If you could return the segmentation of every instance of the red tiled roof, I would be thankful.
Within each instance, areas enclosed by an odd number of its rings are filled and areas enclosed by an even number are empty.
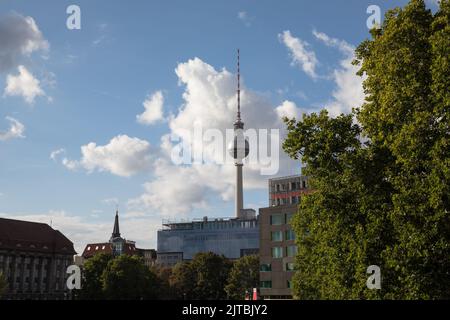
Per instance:
[[[0,218],[0,249],[41,252],[48,253],[76,254],[72,242],[59,231],[55,230],[45,223],[40,223]]]
[[[109,243],[97,243],[87,244],[83,252],[82,257],[85,258],[89,258],[99,253],[112,254],[112,244],[108,242]],[[132,255],[136,255],[140,252],[136,249],[135,244],[128,243],[124,243],[123,246],[123,254]]]

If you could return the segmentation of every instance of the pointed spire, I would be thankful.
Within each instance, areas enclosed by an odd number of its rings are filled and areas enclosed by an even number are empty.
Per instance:
[[[114,226],[112,235],[111,239],[120,237],[119,222],[118,210],[116,207],[116,212]]]
[[[237,115],[236,120],[234,124],[235,129],[243,129],[244,124],[241,120],[240,98],[240,51],[241,50],[237,49]]]
[[[240,107],[240,51],[238,48],[237,53],[237,109],[237,120],[241,120]]]

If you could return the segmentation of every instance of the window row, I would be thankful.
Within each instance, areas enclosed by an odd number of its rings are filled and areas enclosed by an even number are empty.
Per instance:
[[[270,217],[270,224],[273,225],[279,225],[290,224],[290,222],[292,218],[294,215],[294,213],[288,213],[286,214],[272,214]]]
[[[283,258],[283,252],[285,257],[293,257],[296,255],[297,251],[297,246],[295,245],[291,245],[293,246],[288,246],[284,248],[282,247],[272,247],[272,258],[276,259],[277,258]]]
[[[271,234],[271,240],[272,242],[276,242],[283,241],[283,231],[272,231]],[[284,232],[284,238],[286,241],[295,240],[295,234],[293,230],[288,230]]]
[[[260,267],[260,272],[271,272],[272,270],[271,264],[270,263],[268,264],[261,264]],[[295,270],[295,266],[294,262],[289,262],[284,265],[284,271],[293,271]]]

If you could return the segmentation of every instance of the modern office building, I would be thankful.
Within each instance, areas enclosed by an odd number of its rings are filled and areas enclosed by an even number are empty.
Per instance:
[[[191,260],[198,252],[212,252],[226,257],[230,259],[237,259],[243,256],[253,254],[258,254],[259,242],[259,235],[258,220],[253,209],[253,214],[249,214],[248,209],[246,214],[240,218],[219,218],[209,219],[205,217],[201,219],[182,222],[163,222],[163,229],[158,231],[157,236],[157,263],[161,265],[172,266],[178,262],[185,260]]]
[[[72,264],[75,251],[72,242],[60,232],[43,223],[38,223],[0,218],[0,272],[7,277],[8,287],[3,299],[34,299],[44,300],[67,299],[71,296],[66,285],[68,275],[66,271],[68,266]]]
[[[259,229],[255,209],[243,209],[243,159],[249,154],[249,144],[243,135],[244,123],[241,118],[240,97],[240,67],[238,50],[237,77],[237,111],[236,118],[233,124],[234,130],[234,138],[229,147],[229,152],[233,156],[236,169],[235,204],[235,213],[234,218],[212,218],[204,217],[203,219],[180,222],[167,221],[163,223],[163,228],[157,233],[157,262],[162,265],[171,266],[182,260],[191,260],[198,252],[211,252],[222,255],[231,259],[237,259],[245,255],[258,254],[259,242]]]
[[[295,234],[292,229],[290,222],[292,218],[298,211],[298,203],[301,195],[310,192],[307,188],[307,177],[298,175],[294,176],[277,178],[269,180],[269,199],[271,206],[266,208],[259,208],[260,247],[259,251],[260,261],[260,296],[264,299],[292,299],[291,281],[294,271],[294,260],[297,250],[295,239]]]

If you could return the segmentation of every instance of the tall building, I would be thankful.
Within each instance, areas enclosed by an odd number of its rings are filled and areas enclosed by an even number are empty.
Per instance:
[[[296,236],[292,229],[290,222],[292,218],[298,211],[298,203],[301,195],[309,192],[307,185],[307,177],[299,175],[294,176],[284,177],[269,180],[269,199],[270,207],[259,209],[260,243],[260,296],[264,299],[292,299],[291,281],[294,271],[294,258],[297,252],[297,247],[295,241]]]
[[[243,209],[243,180],[242,176],[243,166],[243,159],[249,154],[249,145],[243,134],[244,124],[241,118],[240,99],[240,66],[238,49],[237,70],[237,111],[236,118],[233,124],[234,128],[234,138],[229,147],[229,151],[233,157],[236,170],[235,213],[233,218],[206,218],[182,222],[163,222],[163,228],[157,232],[157,260],[158,264],[170,266],[180,261],[192,259],[195,254],[201,252],[210,252],[221,254],[230,259],[236,259],[249,254],[257,254],[259,246],[259,230],[256,212],[252,209]]]
[[[286,205],[291,204],[295,204],[299,203],[300,196],[304,193],[308,192],[307,177],[300,175],[295,175],[291,176],[281,177],[270,179],[268,180],[269,200],[269,205],[272,206]]]
[[[46,224],[0,218],[0,271],[6,276],[8,284],[7,291],[3,299],[66,299],[71,297],[66,285],[68,275],[66,271],[68,266],[72,264],[73,257],[76,253],[72,242],[61,233]]]
[[[116,210],[115,219],[112,233],[109,242],[97,243],[93,243],[87,244],[83,252],[82,256],[82,260],[90,258],[97,254],[102,253],[109,254],[115,257],[123,254],[130,255],[136,255],[140,256],[144,259],[144,263],[148,266],[153,265],[156,260],[156,253],[154,249],[140,249],[136,247],[135,241],[131,241],[121,237],[120,229],[119,224],[119,217],[118,210]]]

